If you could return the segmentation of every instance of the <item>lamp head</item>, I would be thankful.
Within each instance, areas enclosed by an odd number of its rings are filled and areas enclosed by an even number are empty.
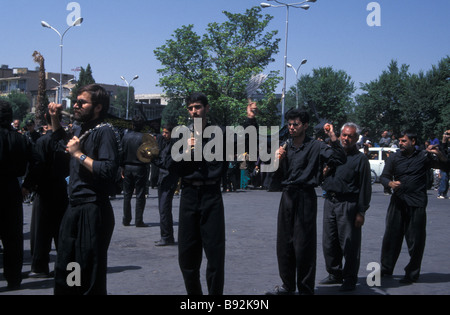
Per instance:
[[[47,22],[43,21],[41,21],[41,26],[48,28],[52,28],[51,27]]]
[[[78,17],[80,18],[76,19],[72,25],[72,26],[76,26],[80,25],[83,21],[84,19],[82,17]]]

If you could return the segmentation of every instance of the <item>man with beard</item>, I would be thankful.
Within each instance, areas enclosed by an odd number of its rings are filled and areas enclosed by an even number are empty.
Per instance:
[[[65,294],[106,295],[107,252],[114,227],[114,216],[109,197],[114,189],[114,181],[118,170],[119,156],[118,148],[120,140],[111,125],[103,123],[109,108],[109,95],[101,86],[93,84],[81,88],[78,92],[77,100],[74,106],[74,118],[77,123],[73,128],[74,137],[70,140],[61,126],[58,115],[63,107],[52,102],[49,106],[49,111],[52,118],[53,139],[57,141],[64,139],[68,140],[66,150],[71,156],[70,164],[69,205],[61,223],[57,259],[55,266],[55,294]],[[69,263],[77,263],[80,268],[81,281],[80,285],[69,286],[67,278],[71,270]]]
[[[364,223],[366,211],[369,207],[372,193],[370,164],[366,156],[359,151],[356,144],[360,133],[358,125],[352,123],[347,123],[341,128],[340,141],[347,155],[346,163],[338,166],[334,169],[329,169],[321,188],[326,192],[324,204],[323,225],[323,250],[328,277],[320,282],[320,284],[330,284],[343,283],[340,289],[342,291],[350,291],[356,289],[357,278],[360,262],[361,234],[361,228]],[[342,267],[343,258],[346,264]]]
[[[424,251],[426,236],[426,208],[428,199],[427,194],[427,171],[431,168],[438,168],[448,170],[450,166],[449,160],[439,149],[438,145],[431,145],[422,151],[416,150],[417,134],[408,130],[401,133],[399,140],[400,150],[387,159],[380,180],[384,187],[392,187],[393,193],[387,210],[386,227],[383,239],[381,255],[381,276],[387,276],[392,275],[402,247],[403,238],[406,238],[410,260],[405,269],[405,276],[399,281],[404,284],[410,284],[418,280]]]
[[[283,285],[275,287],[273,291],[265,292],[269,295],[287,295],[294,294],[297,286],[300,295],[314,295],[316,264],[316,256],[317,234],[316,228],[317,212],[317,199],[315,188],[319,185],[325,162],[329,167],[335,167],[346,162],[346,155],[335,134],[332,125],[328,123],[324,125],[324,131],[331,140],[330,146],[324,142],[310,138],[306,133],[309,126],[309,116],[307,112],[294,109],[286,113],[290,137],[287,143],[278,150],[278,155],[281,160],[279,169],[275,172],[274,176],[281,176],[283,190],[279,207],[277,231],[277,253],[279,272]]]

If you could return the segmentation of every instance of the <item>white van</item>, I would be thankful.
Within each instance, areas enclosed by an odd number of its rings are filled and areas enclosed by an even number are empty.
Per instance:
[[[400,148],[382,147],[370,147],[369,149],[368,158],[370,163],[372,176],[372,184],[379,181],[379,180],[384,168],[385,162],[389,155],[396,152]],[[360,149],[361,152],[364,153],[364,149]]]

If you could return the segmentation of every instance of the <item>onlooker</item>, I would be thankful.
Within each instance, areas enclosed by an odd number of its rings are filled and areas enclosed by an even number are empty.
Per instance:
[[[158,205],[160,217],[160,229],[161,239],[156,242],[156,246],[166,246],[175,244],[172,209],[174,194],[178,184],[179,176],[162,168],[159,169],[158,188]],[[173,143],[171,135],[174,126],[167,124],[162,127],[162,134],[157,136],[157,141],[161,152],[162,151]]]
[[[382,147],[389,147],[390,145],[391,139],[389,134],[388,131],[384,131],[381,136],[379,143],[379,146]]]
[[[446,199],[448,198],[447,193],[448,195],[449,185],[449,171],[447,170],[440,170],[440,178],[438,192],[438,197],[436,198],[442,199]],[[442,142],[442,146],[441,150],[446,154],[448,159],[450,159],[450,150],[449,145],[450,133],[450,129],[444,132]]]
[[[141,132],[144,126],[144,118],[139,115],[133,118],[132,123],[132,130],[130,130],[122,137],[122,155],[121,162],[123,182],[123,193],[124,197],[123,204],[123,217],[122,222],[124,226],[129,226],[132,218],[131,211],[131,201],[134,191],[136,191],[135,214],[135,227],[147,227],[143,220],[143,215],[146,203],[146,185],[150,170],[150,163],[145,163],[139,160],[137,156],[138,149],[143,143],[143,135]]]

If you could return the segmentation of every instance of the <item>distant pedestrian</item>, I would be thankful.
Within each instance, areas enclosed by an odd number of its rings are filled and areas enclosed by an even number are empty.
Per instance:
[[[179,180],[179,176],[166,170],[161,168],[159,169],[158,188],[158,205],[160,217],[160,229],[161,239],[156,242],[156,246],[166,246],[175,244],[172,209],[174,194]],[[162,134],[157,136],[157,140],[160,150],[163,151],[167,146],[171,146],[173,142],[171,135],[173,128],[171,124],[167,124],[162,127]]]
[[[440,174],[439,175],[440,179],[439,182],[438,195],[437,199],[448,199],[449,181],[449,171],[444,170],[440,170]],[[450,140],[450,129],[445,131],[443,135],[441,147],[441,151],[447,156],[447,159],[450,159],[450,149],[449,144]]]
[[[148,225],[144,223],[143,216],[146,203],[146,186],[150,168],[150,163],[145,163],[139,160],[137,156],[138,149],[143,143],[143,135],[142,131],[145,122],[143,116],[139,115],[133,118],[132,123],[132,130],[130,130],[122,137],[122,154],[121,163],[123,182],[123,193],[124,197],[123,204],[123,217],[122,222],[124,226],[129,226],[132,219],[131,210],[131,201],[134,191],[136,192],[135,211],[135,227],[147,227]]]
[[[402,247],[403,238],[405,238],[411,260],[405,268],[405,275],[400,281],[406,284],[410,284],[418,280],[425,246],[426,234],[426,208],[428,199],[427,194],[427,173],[430,168],[441,168],[448,170],[450,166],[449,160],[439,149],[437,145],[431,145],[423,151],[416,150],[417,134],[408,130],[401,133],[399,140],[400,150],[390,156],[387,160],[380,180],[384,187],[390,187],[393,191],[387,211],[386,226],[382,244],[381,257],[381,275],[392,275]]]

